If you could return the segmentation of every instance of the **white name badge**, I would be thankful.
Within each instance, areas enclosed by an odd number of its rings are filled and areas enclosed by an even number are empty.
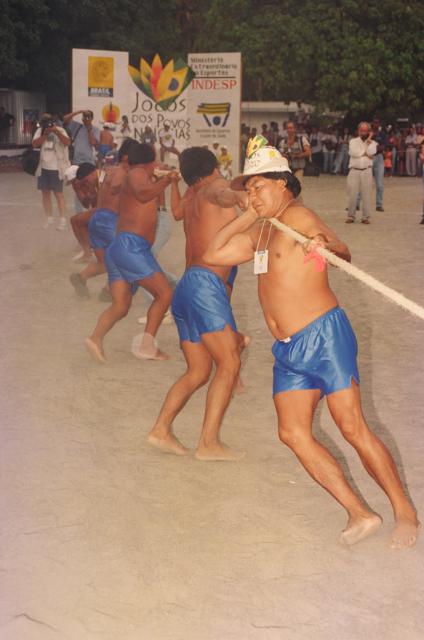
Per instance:
[[[256,275],[263,274],[268,272],[268,249],[261,251],[255,251],[254,256],[254,274]]]
[[[44,145],[44,150],[54,150],[54,140],[50,139],[49,140],[50,136],[49,137],[45,142]]]

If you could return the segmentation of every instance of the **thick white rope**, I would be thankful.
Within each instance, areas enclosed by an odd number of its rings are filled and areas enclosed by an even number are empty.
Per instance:
[[[391,301],[415,315],[424,320],[424,308],[406,297],[402,294],[392,289],[357,267],[340,258],[331,252],[321,247],[317,247],[315,251],[329,262],[381,294]],[[270,221],[274,226],[301,244],[311,240],[275,218],[271,218]]]

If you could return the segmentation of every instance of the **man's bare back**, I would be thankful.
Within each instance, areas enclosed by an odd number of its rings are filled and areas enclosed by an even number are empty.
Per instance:
[[[100,133],[100,144],[104,145],[108,145],[111,147],[113,146],[114,138],[113,140],[113,135],[107,130],[102,130]]]
[[[126,175],[127,171],[122,165],[108,167],[105,171],[105,176],[103,181],[100,186],[98,198],[98,208],[105,209],[118,213],[119,202],[121,186]]]
[[[123,179],[118,208],[119,216],[117,231],[131,232],[141,236],[152,245],[154,241],[157,221],[157,197],[170,182],[171,178],[167,176],[156,182],[153,181],[153,174],[154,163],[143,165],[133,165]]]
[[[216,191],[228,188],[228,183],[216,173],[204,179],[188,189],[182,201],[184,227],[186,238],[186,266],[203,266],[213,271],[226,283],[232,267],[213,266],[205,263],[203,256],[211,240],[221,228],[233,220],[237,216],[234,207],[224,208],[216,201]]]

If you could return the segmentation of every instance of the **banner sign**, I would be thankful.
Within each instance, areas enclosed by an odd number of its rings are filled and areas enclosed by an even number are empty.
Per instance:
[[[101,127],[107,124],[116,139],[123,138],[121,131],[124,120],[129,122],[125,134],[141,141],[153,141],[158,152],[158,158],[176,165],[178,153],[188,146],[206,146],[217,155],[223,174],[229,177],[238,171],[239,161],[240,110],[241,88],[241,53],[205,54],[189,54],[188,63],[179,58],[164,61],[157,53],[151,61],[141,58],[137,67],[130,65],[128,52],[103,51],[79,49],[73,49],[72,98],[72,111],[91,109],[94,114],[94,125]]]
[[[117,127],[122,121],[122,115],[126,114],[127,108],[129,80],[128,75],[128,52],[122,52],[73,49],[72,54],[72,111],[76,111],[88,109],[94,112],[94,124],[100,128],[106,123],[112,127]]]
[[[230,178],[239,172],[240,138],[241,75],[241,53],[211,53],[201,54],[196,53],[188,55],[188,64],[196,74],[189,88],[189,114],[191,130],[190,145],[201,146],[207,146],[216,153],[224,177]]]

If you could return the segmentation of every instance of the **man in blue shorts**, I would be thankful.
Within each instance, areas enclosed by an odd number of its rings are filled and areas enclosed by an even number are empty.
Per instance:
[[[171,183],[176,171],[153,183],[154,159],[154,152],[149,145],[136,143],[131,146],[128,153],[129,169],[119,187],[119,215],[115,238],[106,251],[105,260],[109,278],[109,285],[112,298],[111,306],[102,313],[91,336],[85,342],[87,348],[93,357],[100,362],[106,361],[103,349],[103,340],[106,335],[118,321],[127,315],[132,302],[132,296],[140,285],[152,294],[154,300],[148,310],[145,330],[137,357],[147,360],[163,360],[169,357],[157,348],[155,337],[172,298],[172,290],[161,268],[151,252],[151,246],[154,242],[157,219],[157,196]]]
[[[348,248],[315,213],[296,202],[301,185],[291,172],[285,159],[265,141],[257,140],[250,145],[243,175],[232,181],[232,187],[246,190],[249,197],[249,206],[243,214],[218,232],[204,256],[206,263],[225,265],[244,263],[254,259],[255,271],[259,277],[259,297],[268,327],[276,339],[273,349],[275,359],[273,392],[281,441],[290,447],[313,479],[326,489],[347,510],[348,522],[341,539],[349,545],[362,540],[380,527],[382,519],[366,505],[349,485],[340,465],[327,449],[314,438],[312,431],[313,416],[320,398],[325,395],[331,415],[345,438],[357,451],[366,469],[386,493],[392,505],[396,522],[390,543],[393,548],[407,548],[415,543],[419,527],[415,511],[404,491],[394,461],[386,447],[369,428],[362,413],[358,371],[356,363],[357,347],[355,336],[348,320],[329,285],[326,266],[314,249],[323,246],[345,260],[351,261]],[[273,216],[310,239],[304,247],[277,230],[269,221]]]
[[[105,252],[111,243],[115,235],[118,216],[118,209],[121,186],[129,168],[128,161],[128,151],[132,145],[137,144],[135,140],[126,139],[121,146],[118,155],[119,164],[108,168],[102,172],[97,199],[97,208],[88,221],[88,230],[90,246],[96,257],[96,262],[91,262],[79,273],[71,273],[70,280],[77,294],[83,298],[90,298],[86,280],[106,272],[104,257]],[[101,300],[110,300],[110,294],[103,289],[100,295]]]
[[[230,276],[235,277],[235,271],[228,267],[207,266],[201,258],[211,239],[218,230],[236,217],[234,205],[247,203],[246,194],[232,191],[218,171],[216,158],[212,152],[199,146],[184,150],[180,157],[180,171],[189,188],[181,199],[177,179],[172,180],[171,195],[171,206],[175,220],[183,220],[186,239],[186,270],[175,290],[172,305],[172,311],[178,331],[182,350],[187,364],[187,370],[170,389],[155,424],[148,437],[148,441],[159,449],[179,455],[184,455],[189,451],[177,440],[172,431],[172,422],[196,390],[208,382],[214,362],[216,367],[215,373],[208,390],[202,431],[195,455],[199,460],[237,460],[243,457],[243,453],[232,450],[220,441],[219,435],[223,417],[238,379],[240,367],[240,353],[246,342],[245,337],[238,333],[230,304],[227,286]]]

